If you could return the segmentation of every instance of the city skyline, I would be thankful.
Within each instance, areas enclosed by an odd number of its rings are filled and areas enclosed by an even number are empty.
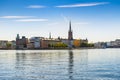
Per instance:
[[[101,0],[62,0],[58,1],[54,0],[19,0],[21,1],[15,0],[1,0],[0,3],[0,34],[0,39],[7,40],[14,40],[17,34],[23,35],[29,38],[33,36],[49,37],[49,33],[51,32],[51,36],[54,38],[56,38],[59,36],[63,38],[67,38],[68,36],[69,22],[71,19],[71,23],[73,32],[73,37],[78,39],[80,38],[85,39],[83,38],[88,38],[90,42],[106,41],[110,41],[116,39],[116,38],[120,38],[119,35],[120,35],[119,31],[120,27],[119,20],[120,22],[120,15],[119,17],[120,11],[119,12],[120,5],[120,1],[109,0],[105,1]]]

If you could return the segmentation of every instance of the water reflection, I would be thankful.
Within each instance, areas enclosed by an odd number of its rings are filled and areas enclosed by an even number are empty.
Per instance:
[[[18,63],[22,60],[26,59],[26,54],[24,53],[16,53],[16,63]]]
[[[82,80],[87,80],[87,76],[89,75],[88,72],[88,66],[89,68],[88,63],[89,65],[88,56],[88,52],[89,51],[85,50],[76,51],[78,50],[74,51],[76,50],[73,51],[74,59],[74,65],[73,70],[74,68],[73,72],[74,70],[73,77],[74,79],[77,80],[81,79]]]
[[[99,80],[120,80],[119,71],[120,73],[120,61],[119,63],[120,57],[120,50],[116,51],[116,50],[68,50],[47,50],[49,51],[42,50],[38,51],[32,50],[34,51],[5,51],[4,53],[0,54],[0,79],[3,80]],[[112,51],[112,53],[110,52]]]
[[[57,79],[67,79],[72,80],[80,78],[82,78],[88,74],[86,73],[83,73],[83,71],[86,72],[87,68],[88,60],[88,53],[85,51],[80,52],[82,51],[75,52],[77,51],[68,50],[70,51],[49,52],[51,51],[44,52],[40,51],[42,52],[35,52],[31,53],[22,51],[23,52],[16,52],[16,73],[17,71],[16,77],[19,77],[19,79],[22,75],[22,79],[27,77],[28,78],[34,77],[35,75],[36,74],[37,74],[35,80],[36,78],[41,79],[47,79],[45,80],[54,79],[52,78]],[[74,57],[75,55],[75,59]]]
[[[68,68],[69,76],[69,80],[73,80],[73,70],[74,65],[74,61],[73,57],[74,59],[73,52],[72,50],[69,50],[69,62],[68,60],[69,63]]]

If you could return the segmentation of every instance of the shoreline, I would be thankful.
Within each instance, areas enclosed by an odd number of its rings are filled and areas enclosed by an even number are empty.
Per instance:
[[[87,47],[83,48],[70,48],[72,49],[66,48],[50,48],[38,49],[0,49],[1,50],[78,50],[91,49],[120,49],[120,48],[95,48],[91,47],[85,48]]]
[[[95,49],[97,48],[92,48],[88,47],[90,48],[46,48],[34,49],[0,49],[1,50],[74,50],[87,49]]]

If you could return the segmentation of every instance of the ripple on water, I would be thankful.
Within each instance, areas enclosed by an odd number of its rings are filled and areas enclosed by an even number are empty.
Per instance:
[[[0,80],[120,80],[120,74],[119,76],[120,70],[120,54],[119,56],[120,51],[118,48],[116,52],[116,49],[105,49],[101,50],[97,49],[93,49],[89,50],[89,49],[87,50],[70,50],[72,51],[64,50],[44,50],[46,51],[42,50],[33,51],[35,50],[27,51],[9,51],[3,50],[5,51],[0,51]]]

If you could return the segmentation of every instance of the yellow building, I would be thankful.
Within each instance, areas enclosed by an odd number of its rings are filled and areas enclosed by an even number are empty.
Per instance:
[[[73,43],[74,47],[80,47],[80,39],[77,39],[73,40]]]

